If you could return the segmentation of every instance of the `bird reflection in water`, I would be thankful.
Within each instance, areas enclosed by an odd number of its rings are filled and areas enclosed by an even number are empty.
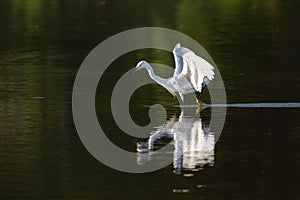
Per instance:
[[[182,111],[178,119],[175,115],[174,117],[170,119],[164,124],[156,128],[156,130],[151,132],[150,136],[146,142],[140,143],[137,144],[137,162],[140,166],[152,160],[156,156],[162,156],[155,153],[155,149],[158,149],[166,144],[164,139],[171,139],[174,145],[173,156],[173,161],[174,173],[180,174],[184,171],[197,171],[203,169],[204,166],[213,166],[215,157],[214,149],[215,145],[215,137],[214,133],[210,132],[209,128],[204,124],[199,116],[195,116],[195,114],[185,114],[185,111]],[[169,152],[165,152],[167,156],[171,152]]]

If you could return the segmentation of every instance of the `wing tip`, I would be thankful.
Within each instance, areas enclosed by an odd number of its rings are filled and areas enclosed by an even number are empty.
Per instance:
[[[181,48],[181,44],[179,43],[177,43],[174,48],[173,51],[175,54],[176,50],[177,50]]]

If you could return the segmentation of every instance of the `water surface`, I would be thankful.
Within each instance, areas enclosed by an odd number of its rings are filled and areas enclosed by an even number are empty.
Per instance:
[[[174,173],[174,164],[155,172],[144,174],[129,174],[116,171],[105,166],[92,157],[83,146],[74,127],[71,109],[71,95],[74,79],[81,63],[85,57],[94,47],[107,38],[124,30],[145,26],[159,26],[173,29],[185,33],[199,42],[210,54],[216,63],[223,77],[229,103],[300,103],[299,86],[300,63],[298,58],[299,36],[299,2],[295,0],[288,1],[276,0],[257,1],[253,0],[221,1],[159,0],[97,1],[72,0],[58,1],[31,1],[9,0],[0,2],[0,130],[0,198],[70,198],[115,199],[284,199],[298,199],[300,184],[300,108],[228,108],[226,121],[222,134],[214,148],[213,163],[206,165],[195,171],[191,170],[185,173]],[[99,85],[106,85],[97,89],[96,108],[100,123],[110,139],[122,148],[135,152],[140,139],[130,137],[121,131],[114,122],[109,108],[111,91],[119,77],[134,66],[140,59],[144,59],[173,66],[172,54],[150,49],[130,52],[116,60],[106,72]],[[181,112],[177,101],[160,86],[150,85],[137,90],[130,105],[132,118],[140,125],[149,123],[148,110],[149,106],[155,103],[163,104],[168,112],[168,121],[174,116],[179,117]],[[201,111],[201,123],[209,124],[210,110]],[[210,103],[207,90],[202,97],[204,102]],[[166,137],[165,142],[173,139]],[[200,118],[193,117],[197,122]]]

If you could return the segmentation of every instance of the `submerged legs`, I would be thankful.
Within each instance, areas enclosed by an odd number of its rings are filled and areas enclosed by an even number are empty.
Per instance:
[[[196,96],[196,103],[198,104],[198,108],[196,110],[196,114],[200,113],[202,106],[201,100],[200,99],[201,93],[197,91],[195,92]]]

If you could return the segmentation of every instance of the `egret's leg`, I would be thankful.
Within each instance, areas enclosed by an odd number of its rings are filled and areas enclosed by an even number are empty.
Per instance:
[[[200,97],[203,91],[206,87],[207,85],[205,81],[202,83],[202,88],[201,92],[197,91],[195,91],[196,97],[196,102],[198,105],[198,109],[197,107],[196,113],[200,113],[202,106],[202,104],[200,100]]]
[[[202,108],[202,104],[200,100],[201,99],[196,98],[196,102],[198,105],[197,109],[196,110],[196,114],[200,113],[200,112]]]
[[[196,110],[196,114],[200,113],[202,106],[201,100],[200,99],[201,93],[197,91],[195,92],[196,96],[196,103],[198,104],[198,108]]]

